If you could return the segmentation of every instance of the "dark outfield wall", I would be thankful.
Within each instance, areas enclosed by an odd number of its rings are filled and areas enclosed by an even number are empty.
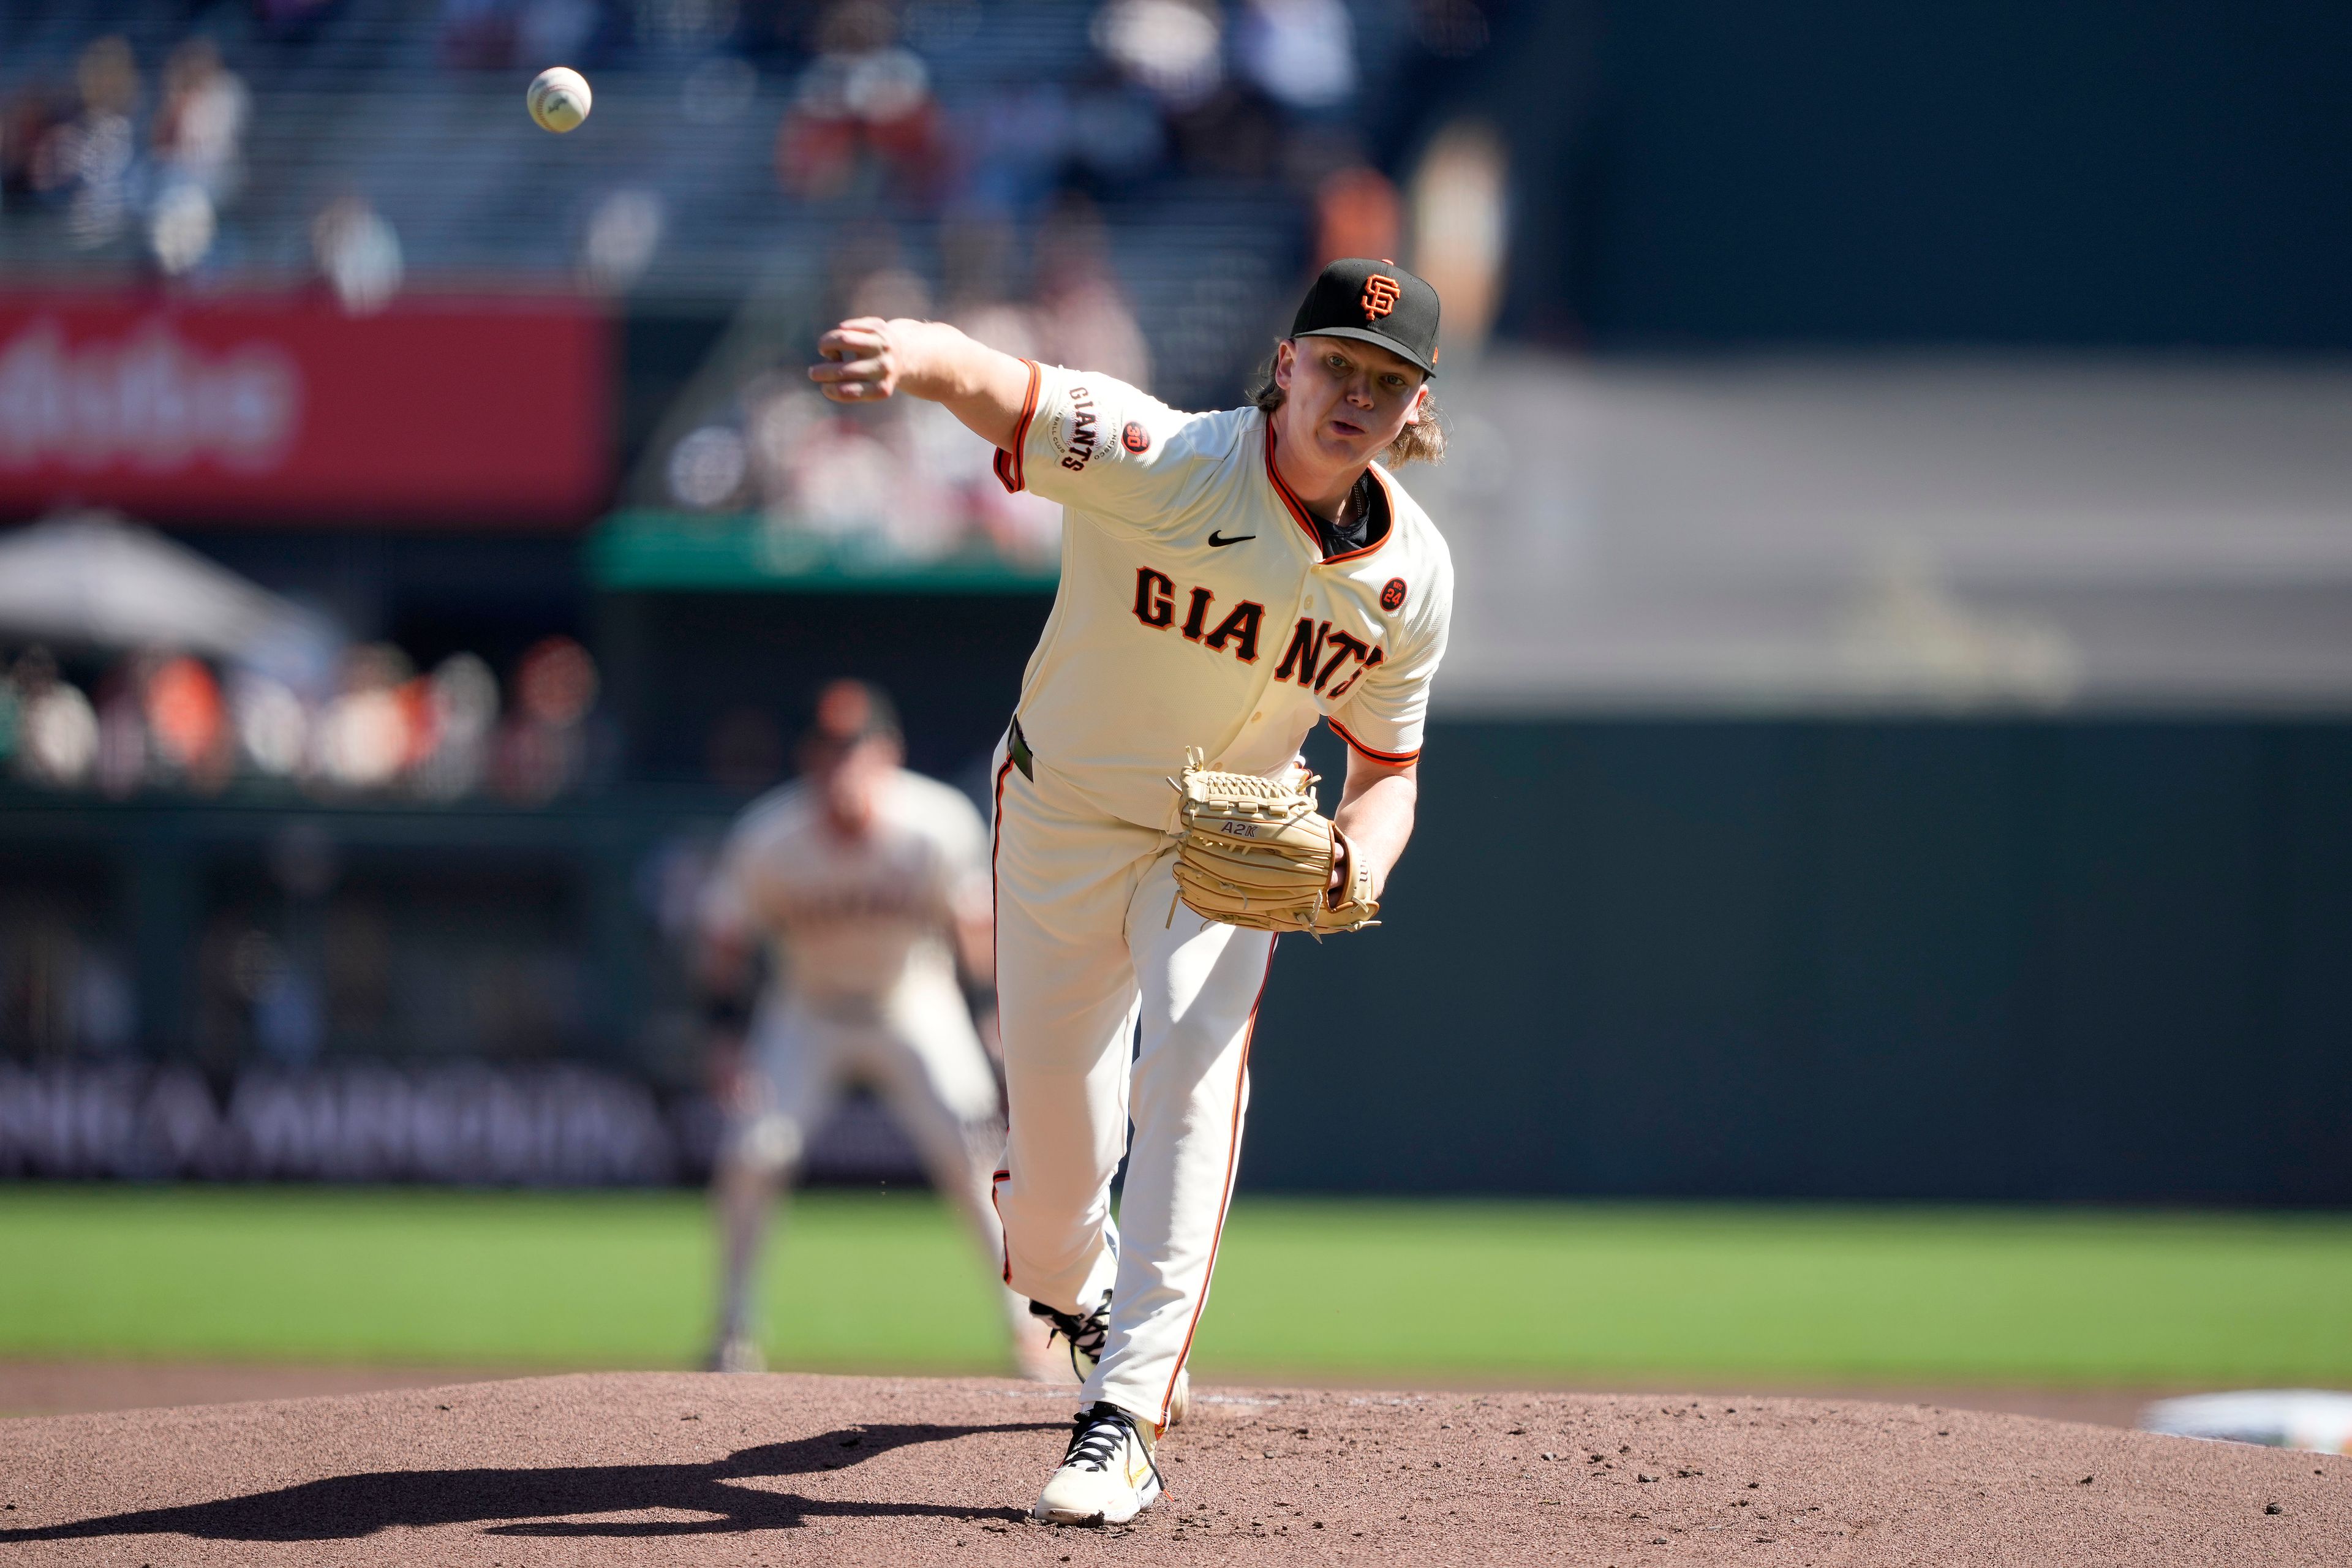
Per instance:
[[[1286,942],[1261,1016],[1244,1180],[1255,1188],[2352,1204],[2352,727],[2278,722],[1591,722],[1440,724],[1426,749],[1423,822],[1380,930],[1323,943]]]

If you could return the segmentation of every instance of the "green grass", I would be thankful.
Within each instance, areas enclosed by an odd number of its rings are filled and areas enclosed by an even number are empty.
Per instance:
[[[1403,1382],[1607,1379],[2147,1385],[2352,1383],[2352,1216],[1642,1205],[1243,1199],[1237,1206],[1195,1357],[1201,1375]],[[218,1358],[651,1367],[689,1363],[707,1332],[713,1249],[699,1200],[686,1193],[555,1194],[219,1188],[67,1188],[0,1186],[0,1355]],[[771,1352],[783,1367],[940,1372],[994,1371],[1000,1352],[988,1278],[945,1210],[922,1194],[812,1194],[795,1202],[767,1275]]]

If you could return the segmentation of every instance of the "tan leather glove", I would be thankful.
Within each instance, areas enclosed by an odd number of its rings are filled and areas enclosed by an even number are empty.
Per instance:
[[[1357,860],[1329,818],[1319,814],[1312,789],[1317,777],[1306,774],[1304,790],[1281,781],[1207,770],[1198,749],[1190,751],[1179,789],[1181,835],[1173,873],[1184,905],[1208,919],[1253,929],[1320,935],[1377,924],[1369,871]],[[1338,888],[1331,887],[1334,864],[1341,870]]]

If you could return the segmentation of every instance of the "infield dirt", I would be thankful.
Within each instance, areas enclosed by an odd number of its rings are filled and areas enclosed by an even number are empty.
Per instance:
[[[648,1373],[578,1375],[271,1402],[0,1422],[0,1563],[216,1563],[669,1564],[1190,1563],[1314,1561],[1612,1564],[2168,1564],[2352,1563],[2352,1460],[1920,1405],[1716,1396],[1205,1391],[1160,1450],[1169,1494],[1127,1530],[1055,1529],[1027,1521],[1024,1509],[1063,1448],[1072,1391],[1000,1382]]]

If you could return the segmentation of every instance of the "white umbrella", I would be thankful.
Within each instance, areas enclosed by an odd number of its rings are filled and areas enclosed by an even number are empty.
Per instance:
[[[164,647],[273,666],[301,650],[314,658],[338,641],[330,622],[157,532],[110,515],[94,513],[50,520],[0,536],[0,637],[113,648]]]

